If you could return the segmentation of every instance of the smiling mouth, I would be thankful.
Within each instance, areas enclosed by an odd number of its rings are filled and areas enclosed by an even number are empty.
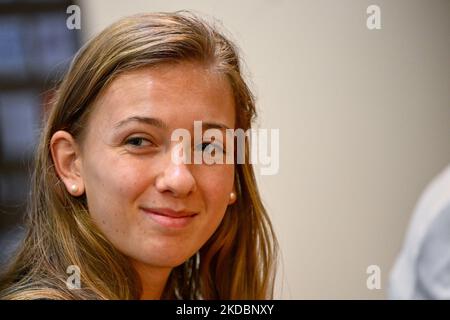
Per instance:
[[[143,212],[153,220],[153,221],[166,228],[179,229],[183,228],[189,225],[194,219],[198,214],[198,213],[187,211],[176,211],[171,209],[163,208],[141,208]]]

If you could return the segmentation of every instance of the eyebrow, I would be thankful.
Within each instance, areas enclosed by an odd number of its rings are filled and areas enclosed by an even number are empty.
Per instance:
[[[167,126],[161,119],[157,118],[147,117],[137,116],[133,116],[118,122],[113,128],[117,129],[123,126],[128,123],[133,122],[137,122],[147,124],[162,129],[167,129]]]
[[[136,122],[143,123],[149,125],[154,126],[161,129],[166,129],[168,128],[167,124],[162,121],[162,120],[158,118],[148,117],[137,116],[133,116],[126,119],[120,121],[116,124],[114,126],[115,130],[131,122]],[[203,122],[202,120],[202,127],[205,129],[220,129],[225,130],[230,128],[224,124],[216,122]]]
[[[225,130],[228,129],[232,129],[227,126],[221,123],[213,122],[202,122],[203,128],[208,129],[215,129],[213,128]]]

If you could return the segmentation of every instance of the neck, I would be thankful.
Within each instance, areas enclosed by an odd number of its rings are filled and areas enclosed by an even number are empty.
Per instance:
[[[149,265],[133,260],[132,263],[139,276],[142,286],[142,293],[140,299],[143,300],[157,300],[161,298],[164,289],[168,278],[172,269],[168,267],[157,267]]]

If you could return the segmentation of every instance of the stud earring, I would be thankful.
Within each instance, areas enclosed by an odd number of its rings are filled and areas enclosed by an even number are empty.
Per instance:
[[[77,185],[73,184],[72,184],[70,188],[71,192],[74,193],[78,192],[78,190],[79,190]]]
[[[233,202],[236,200],[236,194],[233,192],[231,192],[230,195],[230,201]]]

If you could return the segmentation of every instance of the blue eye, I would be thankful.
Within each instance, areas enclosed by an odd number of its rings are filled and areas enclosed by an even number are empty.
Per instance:
[[[125,143],[132,146],[137,147],[147,146],[152,144],[149,140],[141,137],[133,137],[128,139],[127,139]]]
[[[209,145],[210,145],[212,144],[205,142],[201,144],[201,148],[203,152]]]
[[[218,143],[207,142],[203,142],[201,145],[201,150],[204,151],[209,147],[210,148],[214,148],[215,152],[219,152],[223,153],[224,151],[222,145]]]

